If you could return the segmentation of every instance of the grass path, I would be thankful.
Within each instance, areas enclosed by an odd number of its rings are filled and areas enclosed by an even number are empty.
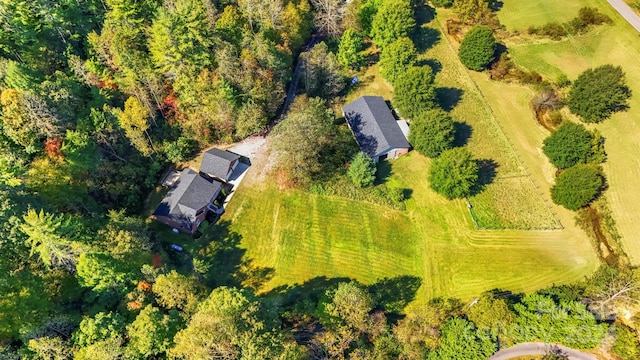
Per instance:
[[[573,37],[557,42],[546,41],[534,42],[510,39],[507,45],[514,60],[520,65],[540,73],[552,79],[563,73],[574,79],[587,68],[609,63],[621,66],[626,74],[628,83],[633,93],[629,110],[618,114],[596,126],[606,139],[605,149],[609,155],[604,167],[609,186],[607,196],[623,242],[624,249],[633,264],[640,265],[640,241],[637,236],[640,232],[640,211],[637,206],[640,202],[640,191],[636,183],[640,177],[640,96],[640,68],[637,63],[640,58],[640,36],[605,0],[582,0],[571,3],[578,7],[587,6],[595,6],[614,20],[614,26],[600,26],[584,35]],[[533,6],[548,9],[548,13],[535,16],[522,12],[520,16],[534,25],[541,25],[548,21],[564,21],[565,14],[562,10],[566,3],[549,0],[516,0],[505,3],[504,7],[498,14],[501,20],[510,29],[517,27],[522,29],[527,23],[520,24],[515,13],[519,13],[524,6]]]

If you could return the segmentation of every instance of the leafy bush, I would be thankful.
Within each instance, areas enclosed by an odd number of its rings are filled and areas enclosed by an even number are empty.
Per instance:
[[[593,69],[589,69],[583,72],[574,82],[569,94],[568,106],[571,112],[582,117],[583,121],[591,123],[594,122],[599,122],[609,117],[613,113],[624,110],[628,108],[627,100],[631,97],[631,90],[626,86],[625,75],[621,67],[608,64]]]
[[[449,199],[462,198],[470,195],[472,190],[478,179],[478,166],[476,162],[469,151],[464,148],[456,148],[443,151],[440,157],[436,158],[431,165],[429,172],[429,180],[431,188],[435,191]]]
[[[417,117],[413,119],[409,134],[409,139],[414,148],[422,154],[431,158],[438,157],[444,151],[452,147],[455,139],[455,128],[453,120],[448,113],[440,109],[435,109],[429,111],[423,112]]]
[[[561,169],[567,168],[579,163],[598,162],[596,160],[600,157],[598,153],[603,152],[594,142],[595,136],[582,125],[570,122],[565,122],[547,138],[543,141],[543,151],[550,160],[552,164]],[[595,152],[593,148],[595,144],[596,146]]]
[[[434,85],[434,75],[430,66],[422,66],[420,67],[410,67],[408,71],[396,81],[393,93],[393,105],[399,109],[402,116],[413,119],[421,112],[435,107],[436,93]]]
[[[587,205],[601,193],[604,183],[604,179],[598,168],[590,165],[578,164],[563,171],[556,179],[556,183],[551,189],[551,196],[554,203],[561,205],[570,210],[577,210]]]
[[[483,70],[486,66],[492,62],[495,57],[495,53],[497,45],[493,32],[489,27],[482,25],[473,28],[467,33],[461,43],[459,50],[459,57],[462,63],[468,68],[472,70],[479,71]]]
[[[375,180],[376,168],[376,164],[369,156],[362,152],[358,152],[352,159],[349,167],[347,171],[347,175],[351,180],[353,184],[357,187],[364,187],[373,185]]]
[[[567,31],[563,25],[557,22],[550,22],[544,25],[543,25],[539,32],[540,34],[548,37],[554,40],[559,40],[563,37],[567,35]]]
[[[612,352],[624,360],[629,360],[638,359],[640,356],[640,344],[637,335],[635,331],[623,325],[618,324],[615,326],[616,338],[615,343],[612,348]]]

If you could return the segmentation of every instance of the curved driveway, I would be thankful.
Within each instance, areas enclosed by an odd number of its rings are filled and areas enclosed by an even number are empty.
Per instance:
[[[640,16],[634,12],[635,11],[628,6],[623,0],[607,0],[620,14],[623,17],[638,31],[640,32]]]
[[[559,355],[567,356],[571,360],[598,360],[595,356],[562,346],[561,345],[541,343],[522,343],[512,347],[500,350],[487,360],[507,360],[516,357],[534,355],[544,355],[550,352]]]

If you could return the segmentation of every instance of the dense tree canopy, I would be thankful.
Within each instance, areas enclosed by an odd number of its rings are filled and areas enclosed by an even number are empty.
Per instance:
[[[399,109],[402,116],[412,119],[416,117],[422,112],[435,107],[436,93],[434,83],[435,76],[430,66],[413,66],[408,69],[404,75],[399,77],[394,85],[393,98],[393,105]]]
[[[554,202],[571,210],[577,210],[582,207],[587,205],[599,195],[602,190],[604,183],[604,179],[599,170],[591,165],[578,164],[563,171],[556,179],[555,185],[551,189],[551,197]]]
[[[453,148],[442,152],[441,155],[432,162],[429,172],[429,181],[432,189],[449,199],[460,198],[470,195],[478,179],[478,165],[468,150],[464,148]]]
[[[547,156],[553,165],[561,169],[567,168],[579,163],[597,162],[601,161],[604,156],[604,152],[600,138],[591,133],[582,125],[570,122],[565,122],[558,127],[549,137],[544,140],[543,151]]]
[[[413,147],[419,152],[424,155],[432,158],[436,158],[444,151],[453,147],[456,132],[453,120],[448,113],[440,109],[435,109],[421,112],[417,117],[414,117],[410,127],[409,140]]]
[[[624,73],[621,67],[610,65],[604,65],[602,66],[584,71],[574,82],[569,93],[568,104],[569,109],[574,113],[580,116],[586,123],[599,122],[609,117],[613,113],[624,110],[628,107],[627,101],[631,96],[631,90],[627,87]]]
[[[495,57],[495,53],[497,45],[493,32],[488,26],[480,25],[471,29],[464,37],[460,45],[459,52],[459,58],[464,65],[471,70],[480,71],[486,68],[488,64],[492,62]]]

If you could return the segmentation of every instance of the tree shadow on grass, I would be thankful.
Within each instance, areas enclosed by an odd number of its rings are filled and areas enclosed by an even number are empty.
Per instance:
[[[465,122],[454,122],[455,133],[455,137],[453,145],[457,147],[465,146],[470,138],[473,132],[473,128]]]
[[[436,59],[434,59],[430,58],[432,59],[427,59],[419,60],[417,64],[417,66],[428,66],[432,69],[434,76],[439,72],[442,70],[442,64]]]
[[[492,159],[480,159],[476,161],[478,168],[478,179],[472,191],[471,196],[477,195],[483,191],[487,186],[493,182],[497,174],[496,170],[500,165]]]
[[[264,284],[270,280],[275,275],[275,269],[267,267],[261,267],[256,265],[252,259],[246,257],[246,250],[239,247],[242,239],[242,236],[236,232],[230,230],[231,221],[225,220],[217,223],[208,230],[207,234],[211,241],[208,246],[199,252],[202,259],[209,259],[209,269],[204,276],[207,285],[211,287],[225,286],[240,287],[249,287],[256,291],[260,290]]]
[[[419,53],[425,52],[430,49],[438,43],[441,39],[441,35],[439,31],[429,27],[417,26],[411,34],[411,38],[415,46]]]
[[[436,88],[436,99],[439,105],[446,111],[450,111],[454,109],[461,100],[464,93],[462,89],[447,87]]]
[[[384,278],[369,286],[368,289],[371,294],[374,301],[379,306],[386,312],[400,314],[409,303],[413,301],[418,290],[422,282],[421,278],[414,276],[405,275],[392,278]]]
[[[376,178],[374,184],[375,185],[384,184],[392,174],[392,169],[391,164],[387,161],[383,159],[382,159],[378,161],[377,165]]]

